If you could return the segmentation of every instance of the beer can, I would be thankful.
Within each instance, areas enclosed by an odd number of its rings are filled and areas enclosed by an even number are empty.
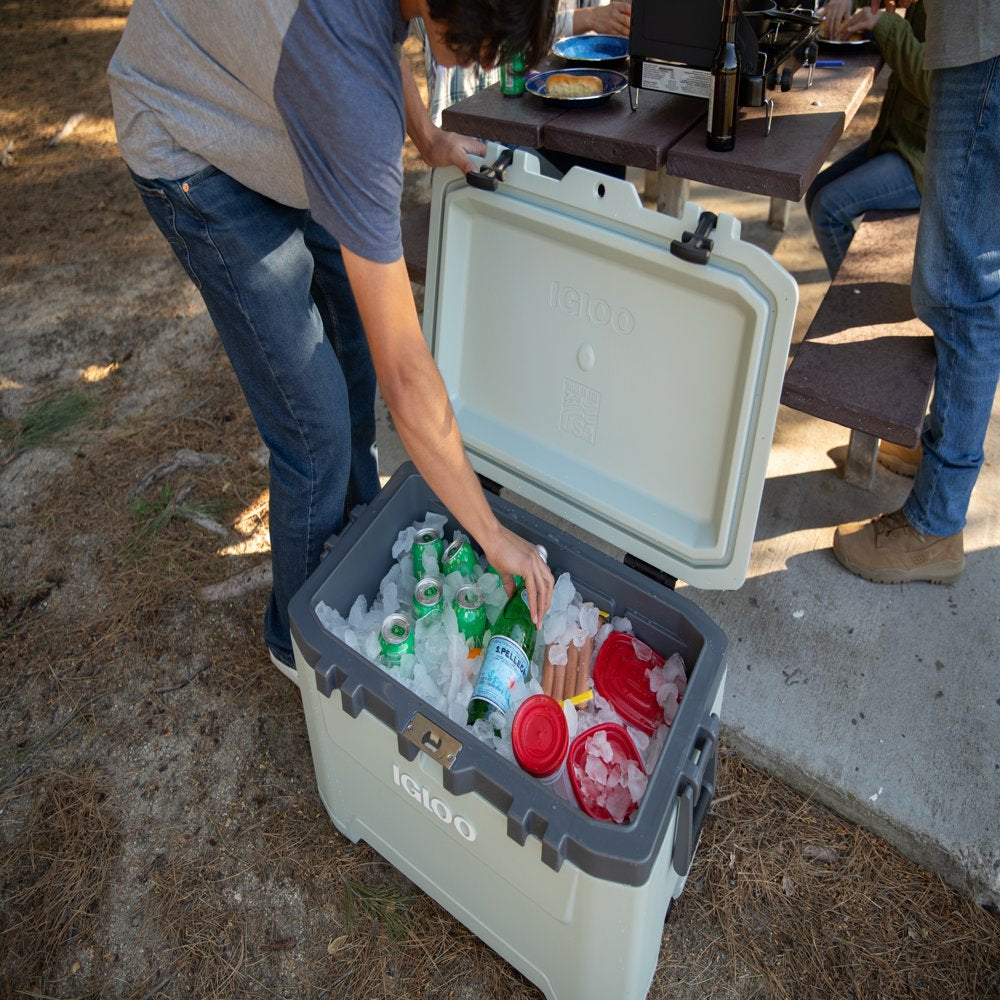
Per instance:
[[[437,576],[427,576],[418,581],[415,588],[413,599],[413,609],[415,617],[419,619],[435,612],[440,612],[443,608],[444,593],[442,581]]]
[[[438,572],[444,548],[443,538],[440,530],[433,528],[425,528],[417,532],[411,551],[414,577],[419,580],[429,574]]]
[[[478,565],[478,559],[469,542],[461,536],[453,541],[444,551],[442,559],[442,570],[446,575],[457,571],[464,577],[470,577],[474,566]]]
[[[485,608],[482,595],[478,588],[472,584],[462,587],[458,590],[453,601],[453,607],[456,613],[459,632],[465,637],[471,648],[481,649],[487,622]]]
[[[403,655],[414,652],[414,631],[411,621],[405,614],[396,612],[389,615],[384,619],[380,631],[379,640],[383,658],[386,664],[391,667],[399,666]]]

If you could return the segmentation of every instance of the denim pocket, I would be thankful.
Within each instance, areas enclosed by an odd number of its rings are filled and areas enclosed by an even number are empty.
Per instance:
[[[177,211],[167,185],[172,185],[178,182],[172,182],[148,180],[140,177],[130,171],[134,183],[147,211],[196,287],[201,291],[201,284],[192,267],[189,249],[185,240],[178,230],[177,223]]]

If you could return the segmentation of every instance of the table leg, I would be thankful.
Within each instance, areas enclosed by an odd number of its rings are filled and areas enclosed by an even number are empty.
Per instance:
[[[788,227],[791,202],[787,199],[772,197],[770,200],[768,223],[769,228],[781,231],[786,231]]]
[[[644,175],[643,196],[644,200],[649,201],[658,202],[660,177],[660,171],[656,170],[645,170]]]
[[[684,178],[668,175],[662,168],[660,172],[657,202],[657,210],[662,213],[671,215],[679,218],[682,214],[684,205],[689,199],[690,181]]]
[[[852,429],[842,477],[849,483],[869,490],[873,487],[875,480],[879,439],[874,436]]]

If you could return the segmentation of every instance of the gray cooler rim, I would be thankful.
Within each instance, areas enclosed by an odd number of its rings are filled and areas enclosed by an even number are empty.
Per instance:
[[[507,836],[523,846],[530,834],[541,841],[541,860],[556,872],[566,859],[588,875],[635,887],[646,884],[677,806],[673,864],[679,875],[686,875],[715,786],[719,718],[709,712],[724,676],[727,641],[722,629],[690,600],[544,520],[487,491],[487,499],[501,523],[532,542],[546,546],[554,575],[569,570],[578,590],[586,575],[581,566],[604,575],[626,590],[635,607],[655,611],[657,605],[668,606],[687,629],[701,639],[695,662],[688,662],[689,684],[672,728],[649,777],[648,788],[630,822],[621,825],[593,819],[551,791],[411,691],[380,666],[360,655],[325,629],[314,612],[318,591],[345,560],[358,559],[370,571],[371,529],[382,518],[395,527],[383,551],[387,553],[401,528],[434,509],[448,513],[410,461],[401,465],[373,501],[332,540],[328,554],[290,602],[291,633],[301,656],[312,668],[317,690],[327,698],[339,689],[345,712],[353,719],[366,710],[396,733],[399,753],[411,763],[422,750],[405,732],[418,714],[461,745],[451,766],[442,765],[443,786],[456,797],[476,792],[507,817]],[[663,623],[637,612],[633,624],[637,635],[656,647],[658,637],[647,633]],[[370,592],[360,580],[357,591],[371,600],[391,561],[386,555]],[[410,503],[402,519],[388,508]]]

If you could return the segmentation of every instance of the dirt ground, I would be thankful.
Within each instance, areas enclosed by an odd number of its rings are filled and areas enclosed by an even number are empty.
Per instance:
[[[201,303],[147,217],[117,156],[104,71],[128,14],[129,0],[2,0],[0,21],[0,664],[0,997],[75,998],[533,998],[540,992],[364,844],[352,845],[335,831],[319,800],[297,691],[267,661],[258,624],[266,591],[256,587],[226,601],[203,600],[201,589],[267,565],[267,479],[263,449]],[[687,887],[667,922],[651,998],[1000,998],[1000,924],[874,836],[799,796],[722,748],[721,781]],[[427,175],[408,148],[408,203],[427,197]]]

